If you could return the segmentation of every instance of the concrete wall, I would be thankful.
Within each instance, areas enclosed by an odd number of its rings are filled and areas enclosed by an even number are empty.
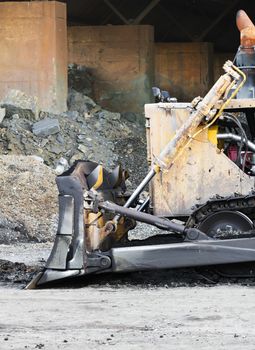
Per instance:
[[[17,89],[22,91],[29,95],[38,96],[39,107],[44,110],[55,112],[65,111],[66,107],[67,87],[67,56],[66,23],[66,7],[63,3],[43,1],[41,2],[0,2],[0,45],[1,49],[0,60],[0,101],[9,89]]]
[[[139,112],[143,111],[143,105],[151,101],[151,86],[156,85],[167,90],[181,101],[189,101],[197,95],[203,96],[209,89],[213,81],[213,74],[215,81],[222,72],[221,67],[227,58],[232,58],[231,54],[213,54],[212,44],[206,43],[154,43],[153,26],[125,26],[79,26],[69,27],[67,37],[66,20],[66,8],[65,4],[53,1],[34,1],[32,2],[0,2],[0,101],[10,89],[18,89],[29,95],[38,97],[40,109],[55,112],[60,112],[66,110],[67,84],[67,62],[80,64],[90,68],[94,77],[94,92],[95,98],[101,105],[114,111],[130,111]],[[67,56],[67,40],[68,42],[68,59]]]
[[[143,105],[151,100],[151,88],[153,79],[154,69],[153,61],[154,59],[154,36],[153,27],[144,25],[140,26],[131,25],[129,26],[124,25],[120,26],[99,26],[95,27],[83,26],[68,27],[68,41],[69,63],[75,63],[83,65],[91,69],[95,79],[94,88],[95,99],[103,106],[114,111],[128,111],[139,112],[143,111]]]
[[[213,81],[213,49],[212,44],[208,43],[155,43],[155,85],[161,88],[169,91],[171,96],[177,97],[180,102],[183,101],[188,102],[198,95],[204,96],[205,94],[211,86]]]

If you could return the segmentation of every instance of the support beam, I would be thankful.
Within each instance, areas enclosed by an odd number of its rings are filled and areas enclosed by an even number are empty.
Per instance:
[[[217,18],[197,37],[196,36],[196,41],[199,42],[203,41],[203,40],[208,33],[231,11],[232,7],[233,8],[241,1],[239,0],[233,0]]]
[[[104,1],[111,9],[123,22],[123,23],[128,25],[129,24],[131,23],[118,11],[119,10],[115,8],[109,0],[104,0]]]
[[[196,41],[195,36],[194,36],[185,29],[183,25],[181,25],[177,19],[164,7],[160,4],[160,8],[165,15],[169,18],[171,22],[175,24],[179,29],[187,38],[193,42],[195,42]]]
[[[147,14],[161,1],[159,0],[152,0],[144,9],[135,19],[133,22],[133,24],[140,24],[140,23]]]
[[[101,21],[100,25],[104,25],[108,24],[110,19],[112,16],[112,12],[108,13],[106,17],[105,17],[103,21]]]
[[[105,13],[105,17],[100,24],[100,25],[104,25],[108,24],[110,19],[111,19],[113,15],[113,11],[109,8],[109,5],[107,9],[108,10],[106,14]],[[121,7],[123,4],[123,3],[125,0],[120,1],[122,0],[118,1],[118,5]]]

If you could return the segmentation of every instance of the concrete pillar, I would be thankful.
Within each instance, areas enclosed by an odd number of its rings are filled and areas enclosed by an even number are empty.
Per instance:
[[[36,96],[38,99],[39,108],[46,111],[59,112],[66,110],[67,86],[67,43],[66,20],[66,5],[62,3],[53,1],[35,1],[31,2],[0,2],[0,44],[1,48],[0,61],[0,101],[10,89],[17,89],[22,91],[31,96]]]
[[[208,43],[155,43],[155,85],[161,88],[169,91],[171,96],[177,97],[180,102],[183,101],[188,102],[198,95],[204,96],[211,86],[213,82],[213,49],[212,44]]]
[[[86,26],[74,26],[68,28],[68,43],[69,63],[74,63],[86,66],[91,70],[95,78],[94,87],[94,93],[96,101],[106,108],[116,111],[125,111],[142,112],[144,104],[150,102],[151,98],[151,88],[153,80],[154,68],[154,32],[152,26],[144,25],[139,26],[133,25],[124,25],[120,26],[98,26],[94,27]]]

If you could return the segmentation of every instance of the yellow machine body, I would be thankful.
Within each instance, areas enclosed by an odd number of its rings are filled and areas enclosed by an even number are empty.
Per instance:
[[[204,203],[217,195],[224,196],[230,196],[235,193],[246,195],[255,188],[255,178],[246,174],[217,147],[217,126],[214,126],[209,129],[203,130],[189,145],[176,160],[169,171],[166,170],[157,174],[152,181],[150,187],[151,203],[155,215],[168,217],[177,216],[185,216],[190,215],[195,205],[199,205]],[[147,154],[149,166],[155,155],[159,154],[165,145],[175,134],[175,133],[190,115],[190,103],[156,103],[145,105],[145,113],[147,129]],[[254,100],[235,100],[229,108],[246,108],[254,107]]]

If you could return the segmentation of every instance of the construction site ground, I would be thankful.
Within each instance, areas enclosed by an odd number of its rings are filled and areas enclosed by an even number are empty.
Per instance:
[[[14,245],[1,245],[0,262],[8,260],[10,264],[17,262],[15,266],[10,266],[10,271],[1,269],[0,296],[1,307],[0,338],[0,350],[19,349],[101,349],[106,348],[125,349],[254,349],[255,335],[253,316],[255,311],[254,284],[252,280],[225,281],[214,284],[192,269],[101,276],[79,280],[74,283],[66,283],[50,289],[34,290],[24,290],[24,286],[48,256],[52,243],[23,243]],[[26,266],[27,274],[21,269]]]

